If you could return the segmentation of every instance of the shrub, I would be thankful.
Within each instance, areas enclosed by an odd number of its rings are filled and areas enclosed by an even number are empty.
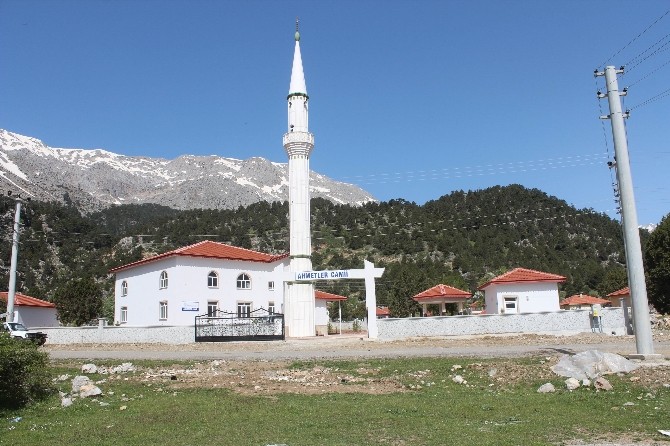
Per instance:
[[[7,333],[0,333],[0,409],[13,409],[22,407],[30,403],[44,398],[54,391],[51,375],[48,366],[48,357],[47,353],[39,351],[37,346],[31,342],[12,338]]]

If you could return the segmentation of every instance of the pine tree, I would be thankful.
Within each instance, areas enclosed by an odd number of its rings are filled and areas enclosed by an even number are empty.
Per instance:
[[[647,278],[647,283],[649,294],[649,301],[660,313],[670,313],[670,214],[668,214],[662,220],[657,228],[652,232],[646,244],[645,258]]]

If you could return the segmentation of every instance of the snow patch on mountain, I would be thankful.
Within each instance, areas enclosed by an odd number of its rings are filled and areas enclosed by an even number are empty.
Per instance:
[[[41,200],[55,200],[72,203],[87,212],[122,203],[155,203],[179,209],[204,208],[234,208],[251,204],[258,201],[283,201],[288,199],[288,164],[269,161],[259,157],[242,160],[211,155],[205,156],[184,155],[174,159],[126,156],[101,149],[92,150],[50,147],[38,139],[0,129],[0,178],[13,188],[28,191],[33,198]],[[352,184],[338,182],[319,174],[310,172],[310,192],[312,197],[323,197],[336,203],[360,205],[375,200],[370,194]]]
[[[4,169],[10,173],[22,179],[23,180],[27,180],[27,176],[22,172],[18,166],[9,159],[5,153],[0,153],[0,169]],[[4,177],[5,172],[2,172]]]

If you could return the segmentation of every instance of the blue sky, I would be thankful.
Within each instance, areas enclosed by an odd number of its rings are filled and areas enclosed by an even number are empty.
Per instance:
[[[38,138],[53,147],[103,149],[127,155],[173,158],[182,154],[215,155],[245,159],[256,155],[286,163],[281,137],[286,130],[286,104],[292,59],[295,16],[300,16],[302,54],[310,102],[310,128],[316,140],[310,168],[335,179],[357,184],[382,200],[401,198],[421,204],[455,190],[471,190],[516,183],[544,191],[580,208],[592,208],[616,218],[611,175],[605,163],[613,151],[609,121],[601,122],[596,90],[604,86],[604,78],[593,79],[593,69],[644,59],[620,80],[620,86],[631,85],[624,107],[633,108],[627,129],[639,224],[655,223],[670,212],[667,172],[670,161],[670,94],[636,108],[670,88],[670,17],[668,0],[513,1],[360,1],[91,0],[0,0],[0,128]]]

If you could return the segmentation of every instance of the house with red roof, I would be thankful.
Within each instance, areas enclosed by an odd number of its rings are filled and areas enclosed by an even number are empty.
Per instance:
[[[14,305],[14,321],[20,323],[29,328],[34,327],[52,327],[59,326],[56,308],[53,303],[46,301],[17,292],[16,291]],[[8,292],[0,292],[0,300],[6,304],[8,299]]]
[[[495,314],[505,314],[551,312],[560,310],[559,303],[558,284],[565,281],[566,277],[555,274],[522,268],[516,268],[492,279],[477,288],[485,293],[485,311],[486,315]]]
[[[203,241],[198,243],[167,252],[114,268],[110,272],[115,274],[115,320],[119,325],[134,326],[167,325],[181,326],[194,324],[195,316],[224,311],[244,316],[261,307],[271,312],[284,313],[284,274],[289,265],[288,254],[272,255],[212,241]],[[328,316],[327,302],[345,300],[346,297],[320,291],[315,291],[315,333],[327,333]]]
[[[347,297],[318,290],[315,290],[315,327],[317,335],[328,335],[328,323],[330,322],[330,318],[327,306],[327,302],[340,302],[345,301]]]
[[[379,319],[385,319],[390,318],[391,313],[389,308],[386,306],[378,306],[376,309],[376,317]]]
[[[606,296],[612,307],[619,307],[623,309],[626,331],[627,334],[634,334],[632,319],[632,311],[631,307],[632,305],[630,289],[628,286],[610,293]]]
[[[428,314],[428,305],[433,304],[439,306],[440,315],[446,315],[446,304],[453,303],[457,303],[458,313],[463,314],[464,303],[473,295],[470,292],[458,289],[449,285],[439,284],[411,297],[420,304],[421,304],[423,309],[422,313],[424,316]]]
[[[580,294],[578,295],[573,295],[567,298],[563,299],[560,303],[560,307],[563,309],[591,309],[593,305],[609,306],[610,302],[609,300],[596,297],[588,295]]]
[[[625,287],[611,293],[606,296],[610,302],[612,307],[631,307],[631,302],[630,287]]]

